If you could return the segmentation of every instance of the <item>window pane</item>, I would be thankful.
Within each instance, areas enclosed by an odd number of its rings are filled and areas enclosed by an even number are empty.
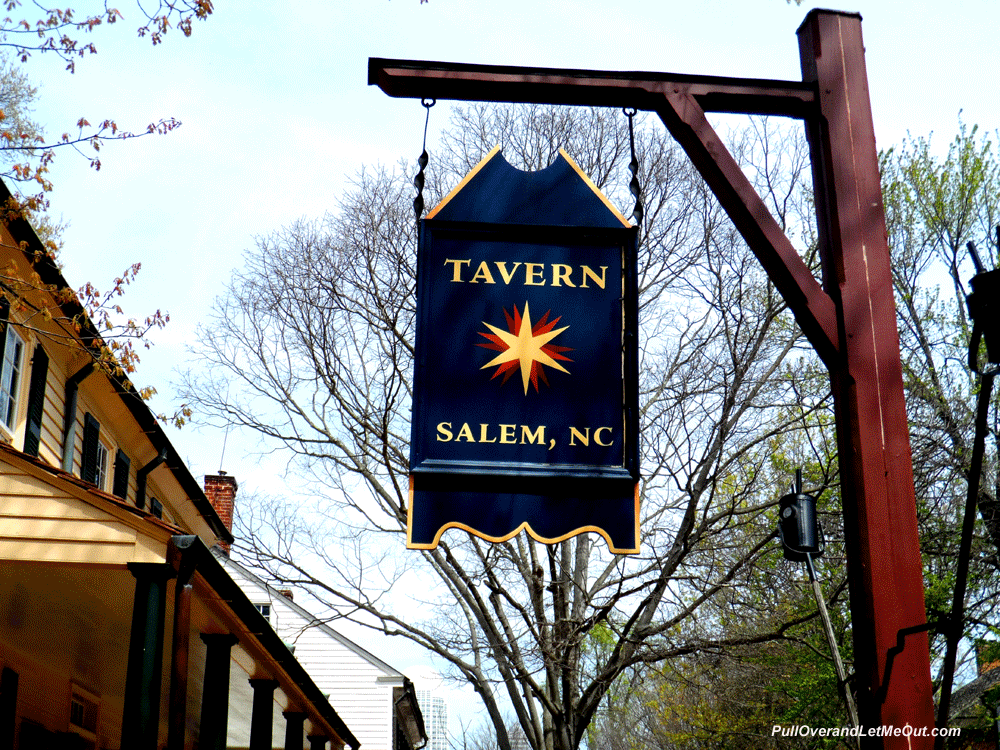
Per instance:
[[[23,342],[18,334],[8,324],[6,336],[6,342],[0,378],[0,421],[9,429],[13,429],[16,423],[18,387],[20,383]]]
[[[95,476],[95,483],[98,488],[105,490],[108,471],[108,465],[109,449],[102,443],[98,441],[97,450],[97,454]]]

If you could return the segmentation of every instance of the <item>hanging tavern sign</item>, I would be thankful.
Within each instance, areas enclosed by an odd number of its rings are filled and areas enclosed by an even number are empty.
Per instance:
[[[496,148],[422,221],[418,254],[416,363],[411,442],[408,548],[433,549],[446,529],[458,527],[490,541],[504,541],[525,528],[536,539],[549,544],[589,530],[601,534],[615,553],[638,552],[638,525],[636,232],[564,151],[550,167],[530,174],[511,167]]]

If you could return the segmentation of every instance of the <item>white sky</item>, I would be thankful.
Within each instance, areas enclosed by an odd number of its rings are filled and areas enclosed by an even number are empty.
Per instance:
[[[71,221],[65,236],[64,274],[73,286],[90,280],[100,288],[135,260],[144,264],[140,277],[124,301],[128,313],[138,317],[160,307],[172,317],[133,380],[159,388],[153,409],[172,412],[171,370],[185,364],[185,344],[255,237],[303,216],[317,216],[335,205],[346,182],[362,164],[414,161],[420,149],[424,111],[417,100],[394,100],[366,84],[368,56],[557,67],[656,71],[800,80],[796,30],[811,6],[788,4],[783,0],[639,0],[429,0],[330,0],[281,3],[258,0],[216,0],[216,13],[187,39],[174,32],[157,48],[133,37],[137,10],[122,0],[125,21],[94,33],[99,55],[80,61],[73,76],[56,60],[37,55],[28,66],[42,90],[37,115],[55,137],[83,115],[93,122],[112,117],[122,127],[139,130],[160,117],[177,117],[184,125],[172,134],[108,146],[102,153],[103,169],[95,174],[74,154],[60,153],[54,172],[53,213]],[[860,0],[842,9],[861,12],[876,133],[880,148],[897,143],[906,134],[937,133],[941,148],[955,134],[959,109],[966,122],[993,131],[1000,123],[998,100],[1000,3],[995,0]],[[246,489],[271,486],[281,464],[252,457],[250,441],[230,436],[223,467]],[[190,428],[168,434],[196,477],[220,469],[222,434]],[[430,141],[449,118],[441,102],[431,113]]]

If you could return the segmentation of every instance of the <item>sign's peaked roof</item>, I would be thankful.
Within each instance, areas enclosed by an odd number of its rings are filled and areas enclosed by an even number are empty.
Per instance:
[[[564,150],[560,149],[558,156],[551,165],[537,172],[526,172],[509,165],[497,146],[427,215],[428,219],[498,224],[615,228],[630,227],[629,223]]]

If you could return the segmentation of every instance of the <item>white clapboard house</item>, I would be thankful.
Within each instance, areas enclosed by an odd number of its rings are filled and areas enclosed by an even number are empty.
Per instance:
[[[225,544],[214,548],[213,553],[247,597],[268,621],[278,635],[293,651],[296,658],[357,738],[364,750],[418,750],[426,745],[427,738],[413,683],[399,671],[316,617],[292,598],[292,592],[271,586],[242,564],[230,557]],[[235,478],[223,474],[205,477],[206,493],[224,521],[230,525],[237,486]]]

